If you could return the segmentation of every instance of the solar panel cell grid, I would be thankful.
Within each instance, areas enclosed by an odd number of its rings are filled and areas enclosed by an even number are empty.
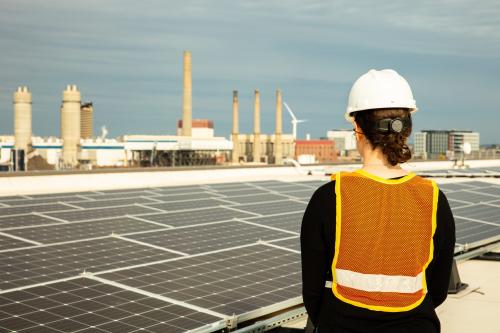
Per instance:
[[[48,204],[32,205],[24,206],[10,207],[0,208],[0,216],[27,214],[34,212],[47,212],[64,211],[73,210],[76,208],[62,204]]]
[[[76,222],[69,224],[44,226],[11,230],[6,231],[6,233],[42,243],[45,244],[99,237],[108,236],[112,234],[124,234],[158,229],[162,227],[148,222],[140,221],[126,217],[116,218],[83,222]]]
[[[143,216],[141,218],[171,226],[185,226],[230,220],[234,218],[241,218],[255,216],[250,213],[242,212],[222,207],[218,207],[216,208],[208,208],[190,211],[189,213],[184,212],[162,213]]]
[[[31,288],[26,291],[2,294],[0,298],[0,330],[4,331],[37,332],[82,332],[80,330],[112,332],[130,332],[134,331],[149,332],[181,332],[214,323],[220,322],[220,318],[167,302],[147,297],[137,293],[83,278],[52,284],[48,286]]]
[[[130,206],[125,206],[106,208],[89,209],[75,210],[64,212],[50,213],[46,213],[46,215],[70,222],[99,219],[99,218],[118,217],[128,215],[137,215],[154,213],[158,210],[150,209],[146,207],[132,205]]]
[[[0,235],[0,251],[5,250],[11,249],[20,248],[33,245],[32,243],[26,242],[21,240],[6,236],[2,235]]]
[[[263,245],[257,245],[242,248],[177,260],[148,266],[143,272],[143,267],[104,274],[100,277],[136,287],[168,297],[213,310],[228,315],[246,313],[274,303],[301,295],[300,255],[292,252]],[[146,274],[157,278],[159,282],[155,284],[144,283],[143,279]]]
[[[302,222],[303,212],[295,212],[297,213],[292,213],[274,216],[266,217],[260,217],[248,218],[244,219],[253,223],[265,225],[293,232],[300,233],[301,224]]]
[[[193,227],[152,232],[126,236],[128,238],[155,245],[160,246],[190,254],[194,254],[223,249],[255,242],[259,240],[269,240],[289,237],[290,233],[280,231],[248,224],[243,222],[230,221],[226,222],[204,225]]]
[[[0,252],[0,262],[2,266],[0,273],[0,289],[3,290],[75,276],[84,271],[94,272],[143,263],[174,258],[179,255],[119,239],[111,238],[100,239],[46,246],[7,252]]]
[[[247,204],[241,205],[237,208],[246,211],[263,215],[268,215],[284,213],[300,211],[304,211],[307,205],[307,204],[295,201],[287,200],[285,201],[273,202],[269,203]]]
[[[25,214],[23,215],[10,216],[4,217],[0,217],[0,229],[12,228],[16,228],[30,226],[52,224],[57,223],[61,223],[61,222],[47,217],[41,216],[34,214]]]

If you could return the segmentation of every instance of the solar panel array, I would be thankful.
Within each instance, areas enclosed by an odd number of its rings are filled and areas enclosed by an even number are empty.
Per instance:
[[[299,233],[303,212],[312,193],[323,181],[284,182],[278,181],[262,181],[174,187],[164,187],[71,193],[0,197],[0,331],[31,332],[147,332],[219,331],[227,326],[302,303],[301,290]],[[439,187],[446,193],[455,216],[457,228],[457,253],[492,241],[500,241],[500,186],[484,182],[473,182],[444,184]]]

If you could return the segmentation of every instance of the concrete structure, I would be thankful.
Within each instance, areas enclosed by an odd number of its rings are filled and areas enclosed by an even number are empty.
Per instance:
[[[336,130],[331,130],[327,131],[326,135],[327,139],[334,141],[336,149],[339,153],[340,156],[350,156],[350,151],[357,150],[356,139],[353,130],[342,129],[338,129],[340,130],[334,129]]]
[[[191,123],[191,137],[200,138],[210,138],[214,137],[214,125],[212,120],[202,119],[193,119]],[[177,135],[182,136],[183,123],[182,119],[177,122]]]
[[[191,126],[192,122],[192,77],[191,54],[189,51],[185,51],[183,61],[183,88],[182,121],[183,126],[182,129],[182,136],[192,136],[192,130]]]
[[[63,98],[61,112],[61,137],[63,141],[63,147],[62,162],[64,166],[73,167],[78,164],[78,155],[80,139],[80,125],[81,99],[81,95],[76,86],[77,85],[68,85],[63,92]]]
[[[235,164],[239,163],[239,155],[240,157],[239,149],[238,136],[239,130],[238,107],[238,91],[234,90],[236,91],[233,91],[233,124],[232,128],[231,139],[233,144],[232,159],[232,163]]]
[[[253,145],[252,149],[253,153],[253,162],[255,162],[260,163],[261,161],[260,156],[261,158],[261,154],[260,131],[260,94],[259,90],[255,90],[254,111],[254,124],[253,141]]]
[[[84,139],[89,139],[93,137],[93,106],[92,102],[90,102],[81,105],[80,118],[80,126],[81,138]]]
[[[276,126],[275,135],[276,137],[275,142],[275,146],[274,144],[275,149],[274,153],[275,159],[274,163],[279,165],[282,164],[283,151],[282,150],[282,142],[281,138],[282,134],[282,95],[280,90],[276,90]]]
[[[307,156],[306,160],[311,161],[313,160],[309,157],[314,155],[314,161],[320,163],[324,163],[333,162],[337,161],[337,156],[335,148],[335,142],[327,139],[328,140],[296,140],[295,145],[295,159],[299,161],[304,159],[303,155]]]
[[[15,170],[26,170],[27,162],[27,155],[31,148],[32,124],[32,94],[25,85],[17,88],[13,95],[14,115],[14,125],[15,147],[12,158],[14,165],[13,164]]]
[[[14,113],[14,125],[15,147],[16,150],[23,150],[27,152],[31,144],[32,128],[32,94],[25,85],[17,88],[13,95]]]
[[[265,163],[270,163],[275,160],[276,140],[276,135],[259,134],[259,160]],[[239,154],[238,159],[244,162],[248,162],[253,161],[255,157],[253,148],[255,147],[255,140],[253,134],[238,134],[238,145],[237,143]],[[295,159],[295,141],[292,134],[281,134],[281,147],[283,159]]]

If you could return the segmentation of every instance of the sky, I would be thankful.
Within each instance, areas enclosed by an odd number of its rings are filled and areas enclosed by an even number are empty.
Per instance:
[[[232,90],[238,90],[240,102],[240,132],[251,132],[253,127],[253,95],[255,88],[261,91],[261,132],[272,133],[275,127],[275,89],[282,89],[284,99],[299,119],[307,119],[297,127],[301,139],[308,133],[315,138],[325,136],[328,129],[351,128],[343,117],[350,88],[356,79],[370,69],[393,68],[406,78],[411,85],[419,110],[414,116],[414,132],[424,129],[450,129],[479,131],[482,144],[500,143],[500,4],[497,0],[468,1],[456,0],[438,1],[348,0],[221,0],[145,1],[117,0],[55,1],[1,0],[0,5],[0,134],[13,134],[12,92],[20,85],[27,85],[33,93],[33,134],[60,136],[60,105],[63,91],[67,84],[77,84],[83,100],[94,102],[94,133],[99,136],[101,126],[105,125],[111,137],[127,134],[174,134],[177,120],[181,118],[183,49],[192,51],[193,81],[193,118],[214,119],[216,135],[229,137],[232,121]],[[291,133],[290,117],[284,112],[284,132]]]

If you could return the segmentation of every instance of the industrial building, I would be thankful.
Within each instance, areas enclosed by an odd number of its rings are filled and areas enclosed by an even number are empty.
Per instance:
[[[415,133],[414,138],[414,155],[419,158],[426,159],[453,159],[460,158],[462,154],[463,144],[467,142],[471,145],[471,149],[470,158],[478,158],[480,154],[480,138],[479,133],[468,130],[456,130],[425,130]]]
[[[335,141],[327,139],[319,140],[312,140],[296,140],[295,145],[295,159],[301,164],[324,163],[336,162],[338,160],[337,155]]]
[[[99,137],[95,137],[93,131],[94,106],[92,102],[82,103],[82,95],[75,84],[68,85],[62,93],[62,104],[60,110],[60,137],[32,137],[32,95],[27,86],[20,87],[13,93],[14,113],[14,135],[0,137],[0,163],[6,170],[29,170],[28,160],[35,157],[43,160],[44,168],[55,169],[65,169],[103,167],[204,165],[224,164],[231,159],[232,142],[222,137],[214,137],[214,125],[212,121],[203,119],[192,119],[192,76],[191,53],[185,50],[183,57],[183,82],[182,119],[178,121],[176,135],[146,135],[134,134],[111,139],[107,138],[105,133]]]
[[[240,134],[238,123],[238,91],[233,91],[233,127],[232,132],[233,152],[232,163],[248,162],[270,164],[282,164],[284,160],[295,158],[295,140],[292,134],[282,134],[282,91],[276,90],[276,129],[274,134],[262,134],[260,130],[260,94],[259,90],[255,90],[254,95],[254,129],[252,134]]]

